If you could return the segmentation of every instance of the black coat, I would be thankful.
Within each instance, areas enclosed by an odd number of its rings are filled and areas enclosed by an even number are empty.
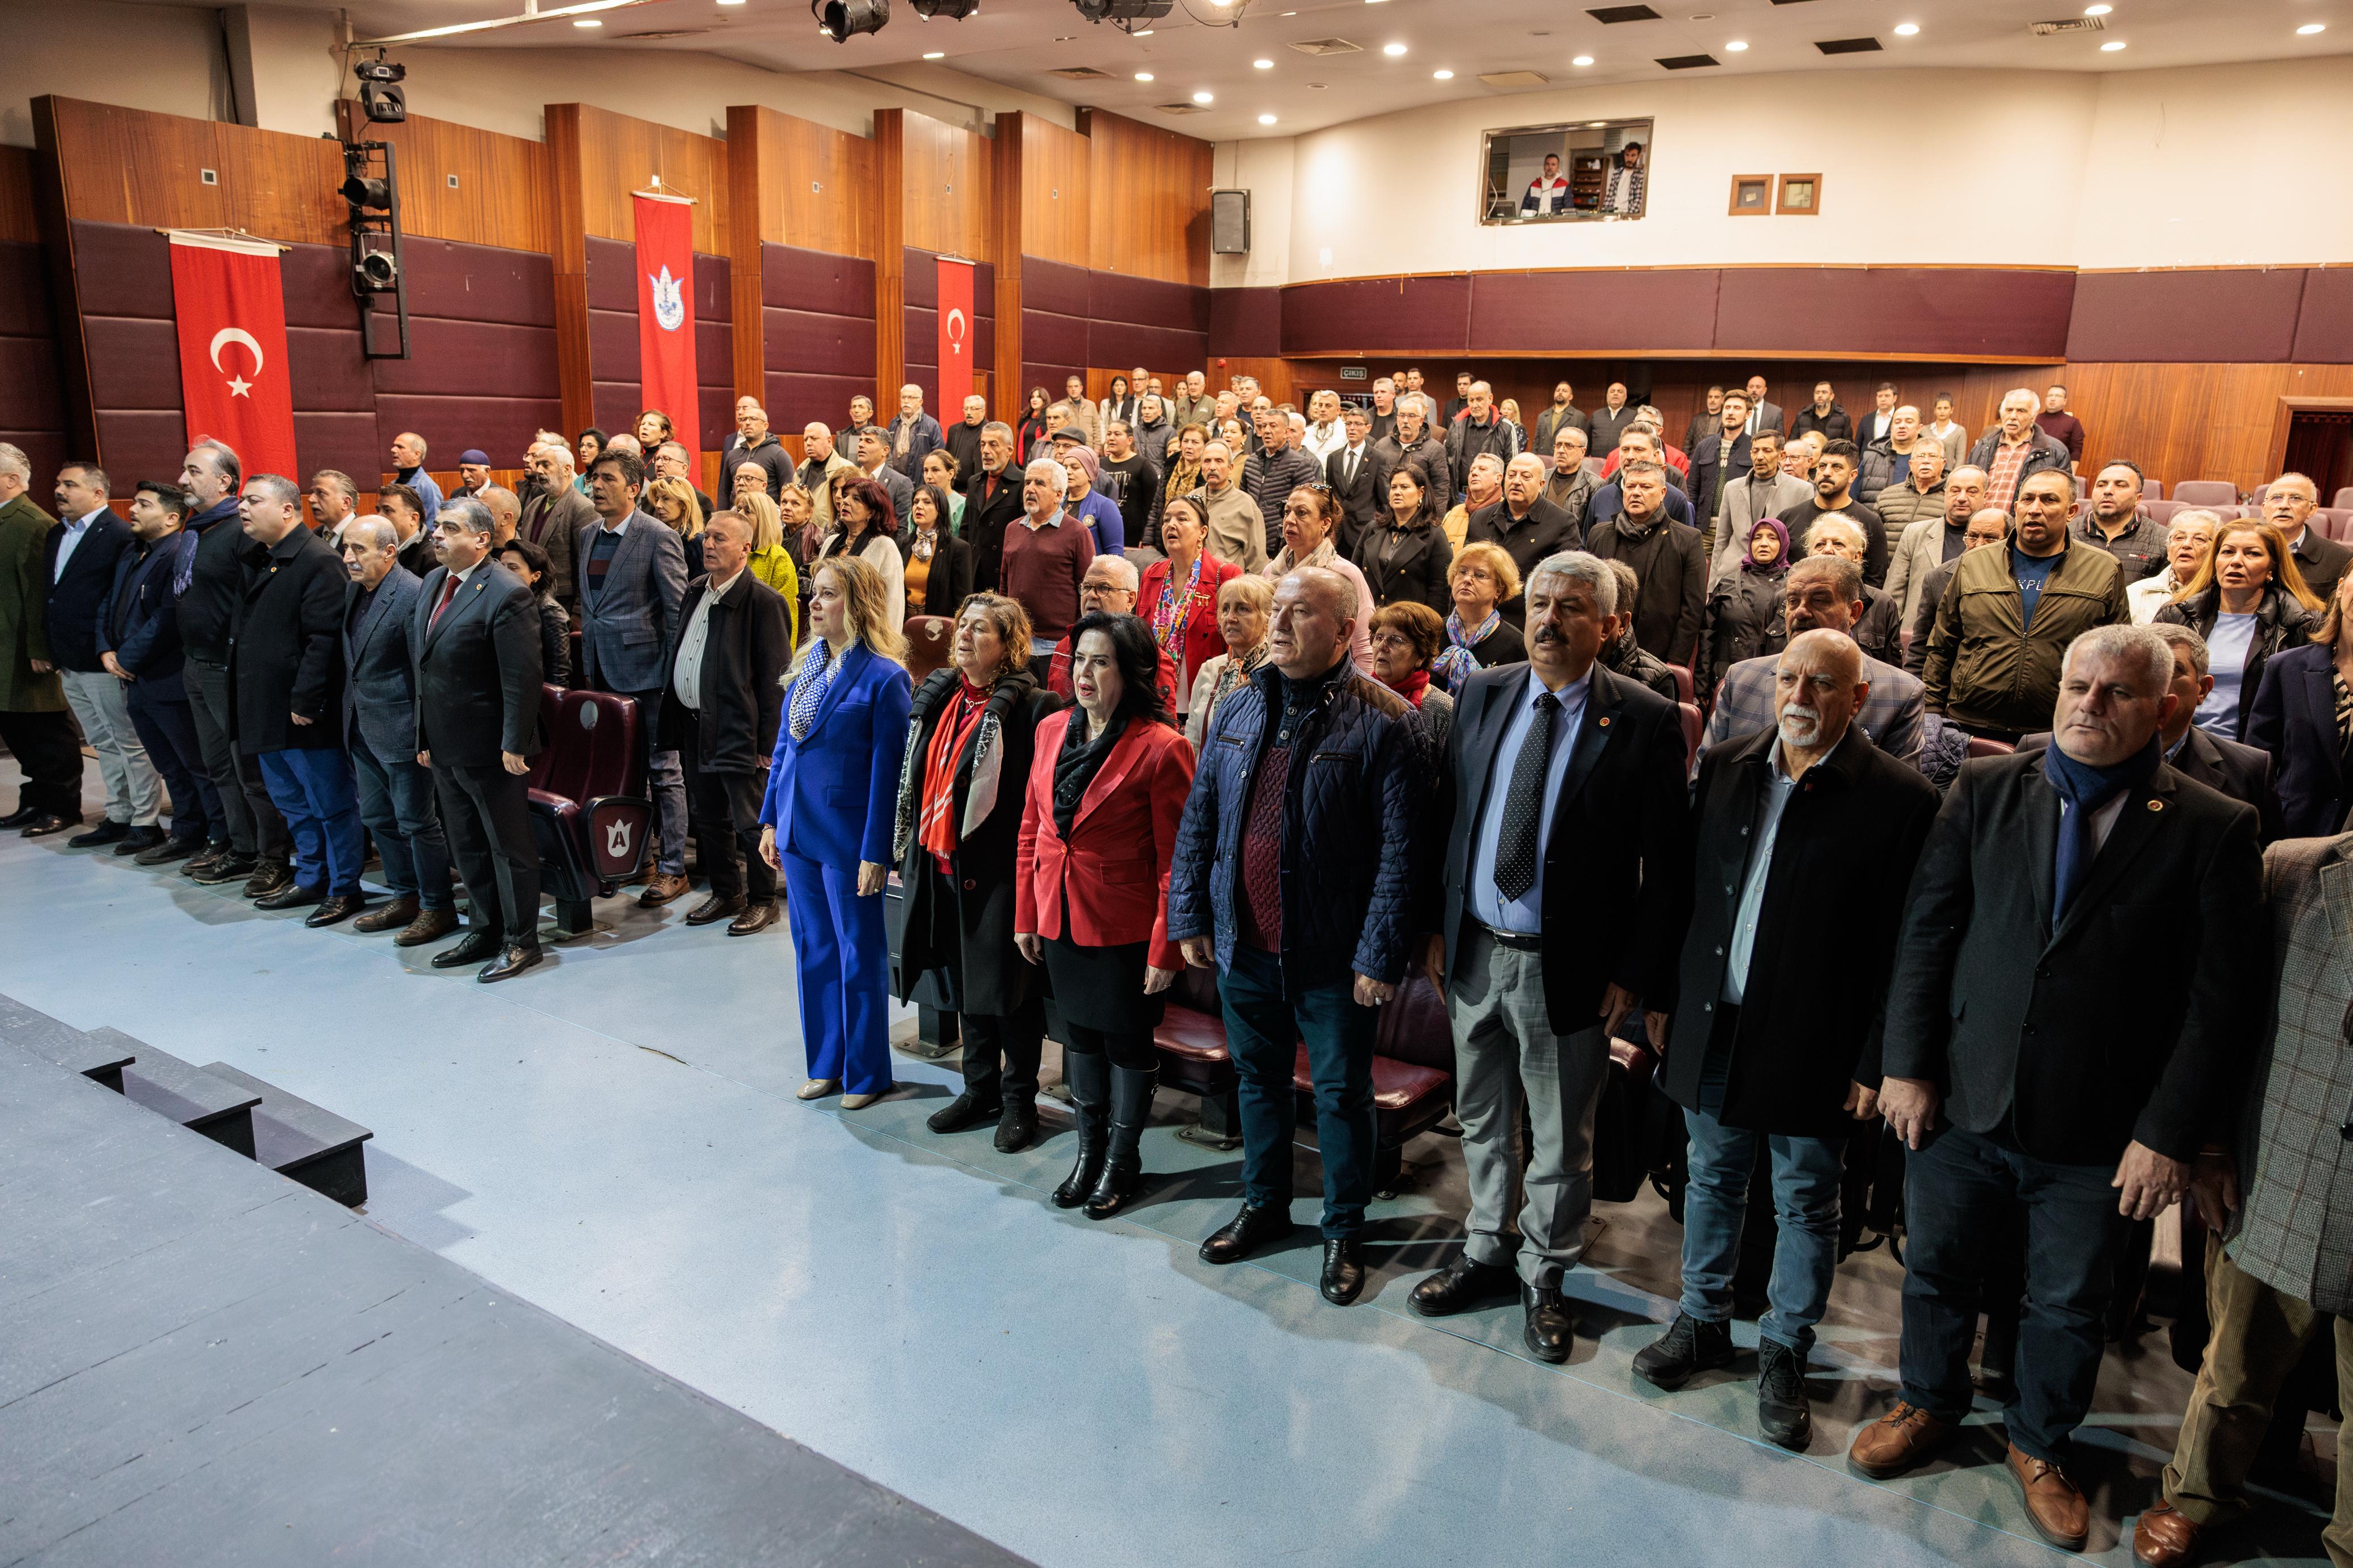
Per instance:
[[[937,533],[920,607],[911,598],[905,612],[910,616],[924,615],[954,617],[965,598],[975,590],[976,552],[968,541],[943,531]],[[912,552],[912,537],[906,542]]]
[[[1563,1036],[1595,1026],[1607,986],[1613,982],[1662,1009],[1676,986],[1676,956],[1688,913],[1692,859],[1685,789],[1685,749],[1677,706],[1639,684],[1597,666],[1543,849],[1543,972],[1550,1026]],[[1446,846],[1440,877],[1426,897],[1423,929],[1445,935],[1450,977],[1463,948],[1474,834],[1488,791],[1508,788],[1509,780],[1493,777],[1497,745],[1528,677],[1527,667],[1516,664],[1472,675],[1458,694],[1437,795],[1426,823]]]
[[[2267,753],[2274,765],[2280,808],[2280,837],[2336,836],[2353,815],[2353,773],[2336,725],[2332,648],[2310,643],[2283,652],[2269,661],[2251,707],[2251,717],[2244,732],[2247,744]]]
[[[537,601],[541,622],[542,679],[544,684],[565,687],[570,685],[572,655],[572,624],[570,615],[564,605],[552,597],[541,596]]]
[[[2185,734],[2180,748],[2168,762],[2179,773],[2232,798],[2257,807],[2262,840],[2267,844],[2283,837],[2281,805],[2274,781],[2273,758],[2256,747],[2218,737],[2193,725]],[[2047,731],[2022,736],[2016,749],[2019,752],[2038,752],[2050,743],[2051,734]]]
[[[912,832],[899,870],[905,899],[905,921],[894,970],[897,995],[905,1002],[927,971],[945,971],[959,1011],[999,1017],[1018,1011],[1039,984],[1042,970],[1022,959],[1014,944],[1018,845],[1038,723],[1062,705],[1021,672],[993,688],[987,712],[995,714],[1002,749],[996,800],[986,817],[960,838],[946,876]],[[910,717],[918,763],[904,785],[914,793],[902,809],[911,824],[920,812],[925,760],[942,712],[963,678],[952,666],[928,677],[913,696]],[[980,736],[977,730],[957,758],[953,808],[961,829],[967,806]]]
[[[1706,581],[1706,568],[1698,531],[1658,513],[1648,531],[1636,537],[1626,534],[1627,522],[1622,512],[1599,523],[1588,533],[1588,549],[1601,559],[1622,559],[1636,571],[1639,589],[1634,605],[1619,605],[1620,615],[1631,614],[1639,644],[1671,665],[1691,663],[1698,644]]]
[[[539,718],[542,698],[541,616],[538,602],[522,580],[496,562],[483,562],[461,587],[445,615],[427,630],[448,573],[439,566],[423,582],[409,624],[410,650],[417,670],[417,751],[431,752],[437,766],[492,767],[501,764],[502,751],[528,756],[539,751]]]
[[[1745,431],[1736,437],[1729,457],[1724,451],[1720,429],[1702,437],[1696,446],[1687,450],[1691,465],[1687,494],[1695,510],[1695,517],[1712,519],[1721,500],[1722,486],[1752,471],[1751,438]]]
[[[780,682],[792,656],[788,610],[782,597],[745,569],[710,609],[699,679],[700,710],[695,728],[698,767],[712,773],[758,773],[774,755],[784,696]],[[671,693],[679,649],[685,629],[711,585],[706,575],[688,584],[662,666],[664,689]],[[673,750],[683,745],[686,716],[681,704],[672,700],[662,703],[663,741]]]
[[[1428,605],[1443,616],[1452,607],[1447,577],[1454,552],[1435,515],[1425,507],[1416,514],[1415,526],[1399,529],[1389,515],[1359,537],[1353,558],[1373,593],[1375,607],[1409,599]]]
[[[1365,531],[1372,527],[1389,510],[1386,485],[1387,472],[1377,460],[1377,443],[1369,436],[1359,457],[1353,482],[1347,482],[1348,447],[1344,443],[1328,454],[1324,462],[1324,480],[1340,504],[1343,515],[1339,531],[1339,548],[1353,559],[1356,547]],[[1442,510],[1430,515],[1443,516]]]
[[[1913,870],[1939,805],[1938,793],[1918,772],[1880,752],[1858,725],[1851,725],[1843,741],[1793,785],[1778,823],[1732,1047],[1731,1074],[1718,1120],[1727,1125],[1783,1136],[1843,1138],[1857,1128],[1841,1108],[1852,1082],[1877,1088],[1883,1006],[1904,904]],[[1662,1088],[1676,1102],[1695,1110],[1716,1008],[1724,993],[1737,914],[1778,737],[1769,728],[1710,749],[1701,763],[1694,805],[1694,899]],[[1822,978],[1807,955],[1839,953],[1836,1004],[1825,1007]]]
[[[341,749],[345,675],[341,639],[349,576],[334,551],[307,529],[298,527],[267,549],[248,538],[240,558],[246,574],[229,658],[235,733],[240,750],[248,755],[286,749]],[[294,723],[297,713],[310,722]]]
[[[2337,586],[2353,559],[2353,548],[2327,538],[2308,524],[2291,549],[2308,590],[2324,604],[2333,600]]]
[[[1524,517],[1513,517],[1508,501],[1500,500],[1468,514],[1465,542],[1494,542],[1512,557],[1524,584],[1536,564],[1553,553],[1581,547],[1584,536],[1577,521],[1566,510],[1538,496]],[[1500,606],[1506,620],[1516,626],[1525,626],[1525,589]]]
[[[99,642],[101,616],[115,582],[117,565],[125,552],[134,547],[134,537],[127,523],[108,510],[89,525],[59,576],[56,563],[67,530],[63,521],[52,525],[44,540],[43,579],[48,584],[46,625],[51,660],[61,669],[87,673],[101,670]]]
[[[1813,431],[1820,431],[1827,440],[1855,440],[1853,422],[1841,405],[1834,401],[1828,414],[1818,414],[1810,402],[1792,418],[1788,427],[1788,435],[1793,437]]]
[[[2232,1112],[2264,1010],[2267,971],[2257,812],[2164,767],[2126,796],[2112,828],[2054,930],[2051,915],[2061,806],[2037,752],[1965,762],[1937,817],[1913,879],[1888,1004],[1882,1064],[1886,1076],[1930,1079],[1944,1089],[1938,1119],[1984,1135],[2004,1126],[2025,1153],[2059,1163],[2112,1166],[2132,1141],[2178,1160],[2191,1160]]]
[[[188,654],[210,664],[226,665],[229,660],[235,621],[243,584],[240,552],[245,542],[235,497],[188,517],[183,530],[195,537],[189,578],[178,599],[178,615],[184,647]]]
[[[1821,507],[1818,499],[1810,499],[1781,513],[1793,557],[1807,554],[1803,536],[1815,519],[1833,510],[1854,521],[1864,531],[1866,554],[1862,574],[1867,585],[1883,585],[1891,561],[1885,525],[1875,509],[1855,499],[1851,486],[1849,504],[1836,509]]]
[[[1787,642],[1786,572],[1765,573],[1736,569],[1709,597],[1703,633],[1704,656],[1698,674],[1700,690],[1710,690],[1732,666],[1748,658],[1778,653]]]
[[[1495,629],[1483,639],[1470,645],[1470,652],[1482,668],[1523,662],[1527,658],[1524,633],[1507,620],[1499,620]]]
[[[988,475],[984,468],[975,468],[960,485],[967,501],[960,527],[962,538],[974,551],[972,588],[976,591],[997,590],[1004,539],[1008,525],[1023,515],[1021,468],[1009,460],[993,496],[987,494]]]
[[[2243,666],[2235,740],[2247,741],[2253,711],[2253,695],[2260,692],[2263,673],[2269,660],[2285,648],[2305,644],[2313,616],[2293,596],[2274,583],[2266,585],[2258,605],[2255,624]],[[2202,638],[2210,637],[2219,616],[2220,587],[2211,585],[2187,600],[2162,605],[2154,617],[2156,621],[2189,626]]]

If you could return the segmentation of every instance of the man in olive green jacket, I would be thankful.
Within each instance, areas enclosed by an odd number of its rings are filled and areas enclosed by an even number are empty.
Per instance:
[[[0,741],[15,758],[23,775],[17,809],[0,818],[0,826],[33,835],[51,833],[79,822],[82,759],[58,675],[49,658],[45,614],[50,576],[45,563],[45,539],[55,521],[28,498],[31,468],[26,454],[15,446],[0,442]]]
[[[2072,541],[2066,529],[2075,498],[2074,479],[2063,469],[2044,469],[2020,480],[2009,543],[1960,556],[1936,613],[1922,672],[1926,707],[1970,733],[2015,744],[2021,734],[2047,726],[2055,705],[2062,660],[2068,643],[2086,629],[2128,620],[2122,570],[2109,552]]]

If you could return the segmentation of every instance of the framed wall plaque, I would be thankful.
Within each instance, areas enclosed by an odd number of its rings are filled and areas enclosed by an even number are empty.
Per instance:
[[[1818,173],[1785,174],[1779,175],[1775,212],[1779,216],[1818,216],[1820,209],[1822,176]]]
[[[1769,174],[1736,174],[1731,180],[1728,216],[1770,216],[1772,212],[1774,177]]]

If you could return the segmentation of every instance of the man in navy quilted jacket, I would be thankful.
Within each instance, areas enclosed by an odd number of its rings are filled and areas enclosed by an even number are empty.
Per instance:
[[[1299,568],[1275,587],[1266,666],[1216,710],[1179,829],[1170,876],[1167,931],[1194,967],[1217,966],[1229,1047],[1238,1073],[1246,1190],[1240,1213],[1200,1247],[1205,1262],[1229,1264],[1290,1231],[1294,1041],[1303,1044],[1310,1065],[1324,1180],[1323,1295],[1337,1306],[1354,1301],[1365,1281],[1356,1239],[1371,1192],[1376,1134],[1371,1071],[1378,1007],[1390,1000],[1405,974],[1413,918],[1419,720],[1400,697],[1358,673],[1348,653],[1353,627],[1369,611],[1348,579],[1323,568]]]

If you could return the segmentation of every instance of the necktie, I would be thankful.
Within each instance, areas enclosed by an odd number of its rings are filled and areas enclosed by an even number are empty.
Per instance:
[[[1349,450],[1346,462],[1344,467],[1343,490],[1353,489],[1358,461],[1358,452],[1353,448]]]
[[[1559,702],[1547,691],[1536,698],[1534,715],[1520,747],[1508,789],[1495,864],[1495,888],[1506,901],[1517,901],[1535,885],[1544,785],[1548,767],[1549,754]]]
[[[428,625],[428,632],[435,629],[452,601],[459,584],[459,578],[453,574],[446,579],[444,591]]]

